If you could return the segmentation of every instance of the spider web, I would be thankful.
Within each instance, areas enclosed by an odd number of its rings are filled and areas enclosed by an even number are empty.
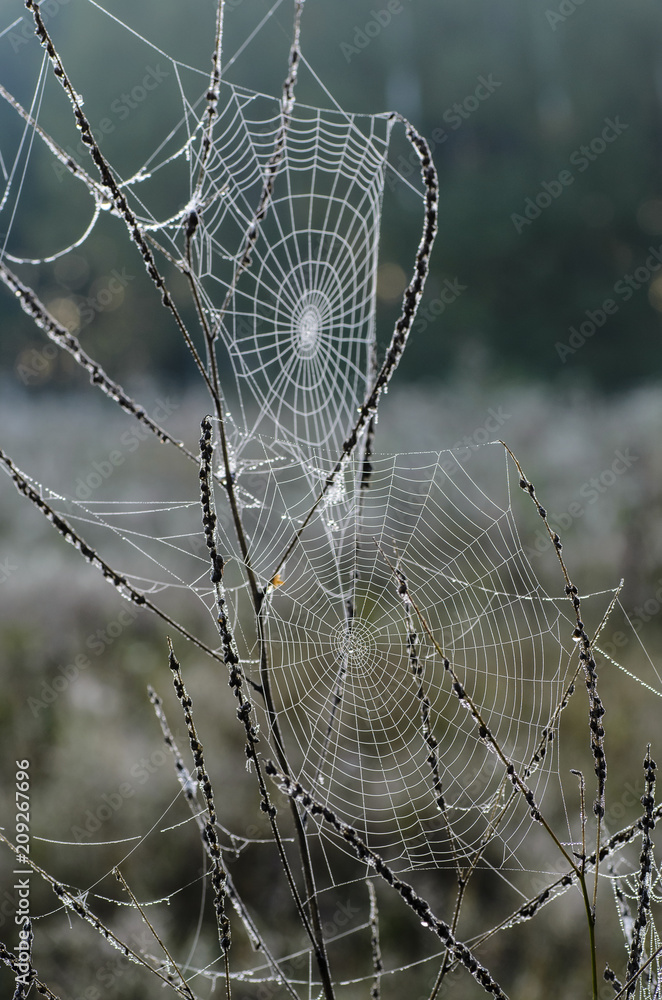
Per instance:
[[[181,96],[182,116],[147,160],[122,184],[139,224],[184,271],[185,257],[207,322],[225,351],[223,380],[232,372],[235,392],[226,420],[231,469],[253,569],[269,596],[267,621],[277,708],[295,773],[316,796],[362,833],[367,843],[403,869],[457,863],[474,853],[499,813],[497,839],[503,859],[512,859],[531,822],[524,808],[510,802],[499,761],[475,732],[475,723],[454,696],[439,651],[449,658],[515,764],[529,769],[568,681],[571,652],[569,619],[539,585],[518,541],[509,495],[496,504],[452,455],[373,459],[370,487],[366,489],[361,448],[345,461],[310,523],[305,520],[326,485],[374,376],[376,279],[384,182],[394,115],[365,116],[292,104],[284,118],[284,101],[221,82],[212,144],[203,155],[206,103],[191,96],[184,80],[191,68],[171,59]],[[215,615],[197,497],[142,502],[103,500],[87,502],[52,494],[53,506],[102,552],[114,551],[129,582],[172,614],[198,602]],[[225,579],[236,633],[247,665],[257,661],[252,631],[243,632],[244,564],[227,501],[217,488],[219,549],[227,560]],[[21,199],[21,165],[37,138],[38,111],[46,78],[42,68],[2,201],[13,217]],[[150,204],[150,181],[183,164],[190,200],[177,212],[158,219]],[[76,169],[95,206],[84,240],[109,206],[105,188]],[[389,561],[406,575],[421,615],[406,614]],[[554,746],[534,770],[540,791],[558,766]],[[439,745],[432,768],[420,705],[429,700],[429,731]],[[5,255],[10,262],[43,263],[70,252],[78,241],[43,259]],[[422,675],[415,677],[407,635],[414,629]],[[305,523],[306,527],[285,564],[279,558]],[[274,187],[263,197],[270,170]]]
[[[252,568],[266,596],[264,612],[275,710],[292,774],[397,870],[469,866],[474,858],[496,871],[524,871],[533,863],[522,847],[533,822],[529,809],[504,778],[504,767],[455,693],[446,658],[491,731],[540,804],[550,792],[562,800],[559,772],[558,710],[577,664],[569,604],[546,594],[520,542],[511,492],[513,472],[500,444],[483,448],[467,464],[452,453],[370,457],[365,427],[351,456],[342,451],[376,375],[375,301],[381,218],[393,115],[358,115],[295,104],[284,113],[285,101],[221,82],[212,144],[203,155],[206,103],[199,89],[192,98],[188,72],[198,84],[203,73],[167,56],[179,89],[181,115],[151,156],[120,183],[142,232],[155,240],[163,257],[192,279],[205,321],[218,339],[231,474]],[[204,641],[219,654],[215,601],[194,476],[191,491],[173,486],[169,499],[117,499],[113,487],[100,484],[92,502],[40,488],[55,510],[120,569],[128,583],[180,621],[204,609],[210,624]],[[107,190],[78,167],[75,174],[91,198],[92,215],[78,239],[41,257],[11,253],[11,230],[29,190],[23,183],[35,143],[46,139],[36,126],[47,77],[43,64],[17,149],[0,148],[5,179],[2,208],[8,220],[4,258],[11,263],[46,265],[85,243],[110,206]],[[225,592],[242,665],[258,686],[258,641],[246,618],[249,590],[217,448],[215,466],[218,549],[225,559]],[[149,184],[169,171],[186,177],[186,204],[159,212]],[[265,712],[260,728],[274,747],[277,736]],[[340,836],[320,825],[319,835],[348,850]],[[142,451],[134,474],[144,477]],[[409,604],[398,589],[406,578]]]
[[[391,863],[404,869],[467,862],[494,824],[502,863],[512,863],[531,821],[526,809],[510,801],[510,788],[503,782],[503,766],[486,741],[477,739],[476,723],[454,694],[441,654],[449,659],[500,745],[519,771],[535,771],[534,784],[541,796],[558,763],[552,748],[539,769],[533,763],[573,669],[570,619],[540,586],[520,545],[508,492],[499,505],[451,454],[374,457],[371,489],[363,492],[357,470],[346,469],[344,487],[307,531],[281,574],[285,580],[273,595],[269,619],[274,684],[296,774],[313,795],[361,833],[363,840]],[[408,617],[390,564],[404,573],[417,611]],[[421,713],[424,698],[428,703],[428,726],[437,746],[432,755]],[[484,476],[486,454],[475,472]],[[440,788],[436,788],[434,766],[438,768]]]
[[[383,117],[367,118],[296,107],[288,127],[282,165],[253,249],[251,266],[235,280],[234,262],[251,219],[268,159],[273,150],[280,123],[278,102],[270,102],[259,119],[254,117],[267,100],[232,91],[220,119],[220,129],[241,111],[240,128],[227,138],[228,149],[213,150],[200,194],[203,222],[195,238],[196,264],[211,321],[219,328],[237,384],[242,431],[249,440],[259,432],[286,442],[301,461],[336,458],[368,386],[375,335],[374,323],[377,257],[385,165],[392,120]]]
[[[277,586],[269,585],[279,554],[300,526],[319,489],[284,447],[253,439],[253,457],[238,460],[236,480],[252,564],[268,595],[266,623],[275,706],[292,773],[343,821],[352,825],[370,847],[398,870],[468,864],[487,838],[491,842],[490,865],[522,870],[527,858],[518,852],[533,822],[529,810],[504,779],[504,767],[486,740],[478,738],[476,722],[455,695],[442,658],[447,657],[503,750],[542,802],[550,780],[559,796],[558,709],[577,665],[567,598],[550,598],[539,581],[520,541],[511,496],[512,478],[500,443],[482,448],[469,467],[452,452],[374,457],[370,490],[363,489],[360,458],[346,462],[341,477],[281,568]],[[201,603],[213,620],[216,614],[197,498],[165,501],[76,501],[51,494],[50,503],[102,552],[111,551],[132,586],[154,598],[167,613],[185,620]],[[221,494],[217,499],[219,549],[226,554],[226,591],[242,661],[257,682],[259,650],[253,630],[245,626],[248,594],[230,512]],[[407,615],[393,568],[405,574],[416,611]],[[423,698],[429,702],[428,728],[436,743],[433,762],[421,713]],[[420,675],[415,673],[410,640],[413,629]],[[597,596],[599,615],[609,596]],[[320,833],[342,843],[322,825]],[[204,640],[214,646],[212,627]],[[261,728],[270,733],[266,715]]]
[[[226,354],[217,359],[241,441],[262,433],[286,444],[307,469],[319,459],[335,460],[374,375],[376,285],[381,212],[390,136],[397,115],[351,115],[339,109],[325,110],[292,103],[285,114],[283,101],[220,81],[212,144],[208,149],[202,141],[206,126],[206,103],[189,95],[191,67],[171,60],[182,103],[182,116],[148,159],[119,183],[143,232],[158,239],[164,253],[181,269],[192,275],[204,315]],[[21,109],[26,125],[12,168],[7,171],[3,203],[8,215],[16,210],[35,137],[36,120],[48,79],[45,62],[29,109]],[[77,166],[75,175],[92,197],[93,211],[78,239],[43,258],[10,253],[10,233],[5,234],[5,258],[15,264],[40,264],[58,259],[85,243],[112,204],[107,190]],[[189,201],[174,214],[159,217],[156,203],[163,200],[164,176],[188,185]],[[189,227],[193,228],[188,261],[184,261]],[[267,198],[264,186],[274,182]]]

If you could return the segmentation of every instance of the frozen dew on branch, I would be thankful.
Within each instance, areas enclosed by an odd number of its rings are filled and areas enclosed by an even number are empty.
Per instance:
[[[93,198],[95,217],[78,241],[36,260],[45,267],[96,233],[99,210],[110,211],[123,222],[174,324],[184,338],[210,401],[199,454],[174,438],[95,363],[31,290],[2,263],[2,280],[41,329],[139,424],[139,474],[150,471],[147,437],[153,436],[198,466],[200,490],[164,499],[118,500],[101,484],[87,501],[52,494],[24,475],[2,451],[0,459],[19,490],[138,611],[147,607],[214,661],[235,697],[246,769],[256,783],[267,837],[233,832],[220,824],[228,777],[242,770],[204,756],[183,674],[171,646],[171,665],[193,764],[175,760],[181,790],[201,835],[221,953],[227,964],[221,983],[258,981],[258,971],[230,969],[228,901],[264,965],[260,981],[291,996],[298,995],[238,892],[221,856],[256,855],[265,841],[277,847],[290,898],[305,934],[308,995],[333,996],[311,859],[325,837],[397,891],[419,920],[487,991],[503,997],[497,984],[397,872],[447,868],[461,880],[498,852],[526,874],[528,831],[543,820],[537,803],[560,782],[558,740],[551,737],[573,690],[578,643],[590,690],[592,743],[601,790],[595,816],[604,812],[604,733],[592,641],[580,615],[578,590],[568,582],[562,601],[543,591],[517,532],[509,472],[454,460],[449,474],[449,455],[375,456],[373,438],[380,402],[402,357],[423,291],[437,224],[437,179],[425,139],[398,115],[360,115],[297,104],[294,91],[299,69],[299,3],[283,94],[273,99],[234,85],[221,72],[223,4],[219,5],[212,80],[193,100],[186,92],[189,68],[162,54],[177,83],[177,123],[125,181],[109,166],[44,30],[40,37],[71,102],[100,182],[72,162],[67,168]],[[391,133],[402,126],[419,163],[424,226],[399,316],[380,367],[377,358],[375,282]],[[125,955],[129,950],[90,912],[87,889],[70,895],[60,886],[62,906],[89,922]],[[518,909],[504,926],[523,921],[579,879],[577,867]],[[627,890],[636,902],[641,933],[654,870],[647,854]],[[159,176],[185,167],[186,183],[167,213],[153,196]],[[267,749],[275,754],[291,814],[270,793]],[[170,285],[187,292],[199,327],[191,335]],[[640,825],[646,852],[655,821],[650,787]],[[179,619],[198,621],[201,608],[214,637],[203,641]],[[167,955],[158,967],[189,997],[174,959]],[[324,892],[347,889],[327,860]],[[548,522],[531,483],[522,475],[520,483]],[[47,142],[28,112],[18,114],[40,140]],[[126,572],[102,554],[112,545]],[[217,767],[221,792],[214,797],[211,772]],[[630,965],[639,968],[642,951],[637,944]],[[561,538],[553,531],[550,538],[560,559]],[[216,970],[197,973],[216,986]],[[176,889],[150,905],[170,904]],[[298,847],[301,873],[290,870]],[[381,966],[371,996],[378,997]],[[564,611],[568,596],[576,615]]]

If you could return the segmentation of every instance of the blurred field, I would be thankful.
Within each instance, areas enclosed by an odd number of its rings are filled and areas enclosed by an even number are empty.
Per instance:
[[[59,847],[34,840],[35,857],[65,882],[80,886],[93,884],[120,859],[142,897],[176,891],[169,911],[173,935],[192,924],[199,899],[199,848],[192,830],[183,839],[156,831],[184,819],[172,769],[146,696],[146,683],[152,683],[165,699],[172,726],[183,746],[185,738],[168,671],[163,626],[143,613],[121,617],[126,605],[15,491],[8,477],[0,480],[1,511],[0,560],[6,574],[0,588],[1,700],[0,754],[7,764],[25,756],[32,760],[33,835],[57,840],[91,842],[144,835],[153,821],[157,827],[131,859],[132,841],[115,847]],[[645,389],[607,402],[585,397],[558,401],[543,390],[489,389],[468,385],[453,390],[390,389],[380,416],[376,449],[417,451],[455,446],[473,454],[486,438],[501,435],[515,451],[555,522],[582,508],[562,534],[568,566],[581,591],[605,590],[626,576],[622,599],[625,609],[646,619],[639,635],[655,658],[662,644],[661,548],[659,439],[662,405],[659,393]],[[63,494],[72,494],[113,450],[126,446],[132,422],[89,393],[57,395],[8,389],[2,403],[3,446],[32,477]],[[221,822],[238,835],[255,836],[261,825],[252,788],[244,781],[240,731],[225,678],[181,639],[176,642],[222,802]],[[612,832],[635,814],[645,739],[658,737],[660,700],[603,661],[600,680],[607,713]],[[549,934],[512,932],[513,946],[537,957],[519,962],[523,996],[547,996],[546,976],[553,977],[558,948],[570,955],[564,974],[564,997],[582,996],[585,968],[574,938],[581,933],[581,914],[563,904],[563,922],[552,906],[542,920]],[[140,499],[195,497],[196,471],[151,440],[142,443],[98,490],[101,497]],[[86,967],[93,982],[108,960],[98,939],[66,931],[66,921],[54,935],[40,966],[68,1000],[80,1000],[70,985]],[[149,411],[153,400],[171,401],[169,429],[194,447],[203,401],[192,394],[141,386],[141,397]],[[562,582],[550,547],[539,543],[538,526],[517,493],[512,504],[520,512],[521,542],[549,593],[559,594]],[[590,772],[580,691],[562,729],[563,761]],[[400,911],[382,915],[392,965],[404,964],[419,953]],[[629,669],[661,688],[632,631],[618,652]],[[263,907],[262,877],[252,885],[271,849],[265,846],[259,864],[234,863],[257,907]],[[146,995],[132,972],[111,980],[105,996],[127,999]],[[274,895],[274,929],[286,948],[297,934],[283,923],[288,898]],[[603,887],[606,937],[618,934],[608,887]],[[194,611],[194,625],[208,641],[213,641],[212,622]],[[510,952],[496,944],[485,952],[498,971]],[[623,475],[605,476],[619,453],[632,461]],[[49,894],[34,879],[36,908],[50,909]],[[431,876],[423,886],[435,900],[446,877]],[[115,898],[112,878],[104,877],[94,891]],[[70,670],[82,650],[88,662],[74,677]],[[348,905],[364,905],[349,884]],[[60,953],[68,957],[58,973],[52,964]],[[412,981],[425,982],[425,964]],[[500,420],[498,435],[487,432]],[[623,619],[615,612],[613,630]]]

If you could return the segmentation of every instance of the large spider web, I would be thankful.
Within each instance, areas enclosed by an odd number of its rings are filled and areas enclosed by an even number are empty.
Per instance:
[[[375,308],[378,253],[384,180],[394,115],[354,115],[335,108],[324,110],[294,103],[284,118],[283,101],[222,81],[219,88],[212,146],[202,153],[206,103],[189,97],[191,68],[172,61],[184,110],[180,119],[145,162],[119,182],[144,233],[157,238],[169,258],[192,275],[205,317],[224,349],[218,361],[233,413],[238,445],[261,433],[286,444],[308,470],[318,459],[335,460],[373,376],[375,363]],[[7,170],[3,203],[8,216],[15,211],[34,138],[32,130],[48,79],[44,66],[30,108],[22,111],[26,126],[11,170]],[[18,264],[56,260],[87,241],[110,204],[107,190],[78,168],[76,176],[89,190],[94,210],[77,240],[44,258],[12,254],[9,231],[5,236],[5,259]],[[172,215],[158,215],[164,175],[182,181],[181,166],[187,174],[189,202]],[[188,264],[184,264],[187,232],[192,229]],[[273,183],[268,198],[263,195],[271,173]],[[173,183],[176,199],[181,203],[181,186]]]
[[[445,657],[506,755],[541,803],[550,789],[562,802],[558,750],[559,709],[577,665],[570,604],[545,592],[520,542],[511,487],[518,481],[500,443],[483,448],[466,464],[450,453],[370,457],[366,475],[368,436],[364,427],[353,455],[339,459],[376,374],[375,302],[381,216],[393,115],[366,116],[293,104],[284,127],[283,101],[222,82],[212,145],[202,156],[206,104],[183,83],[186,67],[173,58],[170,64],[180,85],[181,115],[152,156],[119,182],[142,230],[182,272],[189,271],[206,321],[218,339],[231,472],[251,565],[266,596],[264,614],[276,715],[294,777],[398,870],[469,866],[476,857],[494,870],[523,871],[532,861],[522,847],[533,822],[529,809],[504,778],[504,767],[453,690]],[[203,607],[210,623],[204,641],[219,653],[214,597],[194,475],[192,488],[163,499],[117,499],[113,486],[100,486],[90,501],[42,488],[49,503],[123,573],[129,583],[179,621]],[[91,200],[91,220],[76,241],[42,256],[12,253],[11,228],[28,193],[23,184],[33,145],[43,138],[36,126],[47,76],[43,64],[17,148],[0,145],[4,172],[5,258],[11,265],[46,264],[84,245],[110,203],[103,185],[78,172]],[[217,448],[215,466],[218,549],[226,559],[225,590],[244,669],[258,686],[258,639],[246,619],[248,587]],[[183,165],[188,199],[174,211],[157,211],[150,199],[150,181]],[[278,155],[272,190],[263,198],[276,148]],[[320,825],[319,834],[346,848],[337,833]],[[265,712],[261,731],[274,743],[276,737]],[[410,603],[398,591],[405,577]]]
[[[201,193],[204,223],[196,237],[197,266],[212,323],[217,323],[236,378],[244,433],[249,438],[262,432],[286,442],[300,458],[336,458],[367,387],[374,341],[374,311],[379,228],[384,175],[391,119],[350,116],[297,107],[288,128],[281,170],[251,254],[253,263],[235,280],[234,262],[250,221],[266,165],[280,127],[279,104],[233,90],[220,118],[220,129],[226,128],[228,151],[222,146],[210,159]],[[264,117],[254,118],[265,104]],[[236,115],[241,127],[231,128]]]
[[[274,686],[296,773],[317,798],[359,831],[369,845],[402,868],[466,862],[494,824],[502,863],[511,863],[530,822],[527,810],[509,800],[510,788],[503,783],[503,766],[486,742],[477,738],[476,722],[456,698],[442,659],[447,656],[506,754],[523,773],[531,768],[568,682],[573,647],[569,620],[563,609],[543,592],[521,547],[507,490],[495,501],[497,475],[492,475],[489,497],[451,453],[374,458],[372,488],[363,492],[355,470],[346,469],[344,487],[306,533],[282,572],[284,582],[273,594],[269,620]],[[533,779],[541,794],[558,761],[552,748]],[[404,573],[416,611],[407,616],[394,571]],[[428,727],[438,747],[432,754],[422,715],[422,700],[429,703]],[[479,477],[496,467],[486,454],[475,470]]]

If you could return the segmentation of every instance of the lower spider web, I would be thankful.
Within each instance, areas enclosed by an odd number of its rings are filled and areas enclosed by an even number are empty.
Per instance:
[[[504,768],[453,691],[440,648],[502,749],[542,803],[550,782],[558,789],[558,718],[554,715],[576,666],[571,617],[565,598],[553,599],[542,588],[519,540],[500,445],[483,448],[468,465],[449,453],[374,457],[370,489],[361,489],[361,462],[346,462],[338,483],[306,527],[281,571],[276,586],[270,585],[279,554],[298,529],[328,470],[320,469],[314,483],[281,446],[255,440],[251,457],[237,460],[236,485],[254,569],[269,596],[266,617],[272,691],[291,770],[316,799],[357,830],[371,848],[400,870],[466,863],[488,835],[492,861],[521,868],[518,850],[532,822],[529,811],[504,780]],[[107,502],[67,504],[61,510],[103,550],[109,541],[123,553],[120,565],[133,585],[152,594],[161,606],[180,619],[199,606],[215,616],[205,545],[199,543],[199,508],[195,498],[160,505]],[[219,550],[225,553],[227,594],[244,668],[258,680],[256,636],[241,626],[247,599],[240,558],[222,491],[218,486]],[[405,575],[414,610],[407,613],[390,563]],[[200,638],[214,646],[213,628]],[[422,710],[427,701],[427,736]],[[503,496],[493,500],[498,482]],[[479,484],[490,482],[489,495]]]
[[[366,493],[347,467],[343,494],[305,533],[282,574],[285,582],[274,592],[269,617],[269,635],[281,728],[287,733],[293,770],[315,798],[356,829],[367,844],[400,869],[467,862],[488,833],[503,862],[513,862],[532,819],[504,779],[504,767],[487,742],[479,737],[477,724],[452,691],[452,680],[444,668],[442,651],[504,752],[541,800],[550,778],[558,773],[554,715],[574,667],[570,620],[561,601],[551,600],[536,579],[519,541],[508,496],[499,505],[487,496],[459,462],[448,454],[373,458],[373,482]],[[390,562],[406,576],[409,592],[418,610],[408,618]]]

